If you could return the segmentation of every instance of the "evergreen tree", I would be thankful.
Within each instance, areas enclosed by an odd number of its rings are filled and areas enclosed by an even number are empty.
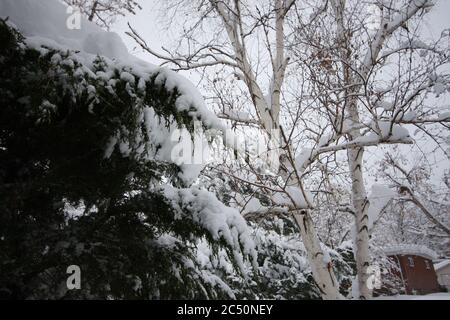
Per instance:
[[[158,142],[156,138],[179,126],[193,130],[191,123],[194,107],[181,112],[175,105],[180,93],[176,88],[169,90],[165,84],[167,77],[160,72],[138,76],[129,68],[116,66],[99,56],[89,65],[78,58],[77,53],[48,47],[32,48],[25,44],[21,35],[3,20],[0,25],[0,204],[0,294],[2,298],[31,299],[97,298],[102,299],[202,298],[233,297],[227,285],[200,267],[197,258],[198,242],[206,242],[213,256],[221,250],[229,255],[238,275],[241,271],[237,266],[243,255],[253,252],[243,219],[205,191],[192,188],[180,177],[181,168],[160,155],[165,141]],[[69,291],[66,286],[66,268],[77,264],[81,270],[81,289]],[[214,217],[217,221],[212,225],[207,225]]]

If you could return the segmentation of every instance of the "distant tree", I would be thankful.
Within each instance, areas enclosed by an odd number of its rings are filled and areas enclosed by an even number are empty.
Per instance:
[[[398,193],[387,207],[385,211],[381,214],[374,233],[374,240],[377,245],[384,246],[394,243],[422,244],[440,253],[444,256],[449,254],[450,233],[449,204],[449,189],[445,182],[445,174],[437,179],[432,176],[432,165],[425,160],[414,164],[407,157],[394,153],[387,153],[381,161],[377,171],[377,176]]]
[[[79,8],[82,13],[87,17],[89,21],[93,21],[100,26],[108,29],[118,16],[124,16],[128,13],[135,15],[136,11],[142,9],[138,2],[134,0],[63,0],[68,5],[74,7]]]

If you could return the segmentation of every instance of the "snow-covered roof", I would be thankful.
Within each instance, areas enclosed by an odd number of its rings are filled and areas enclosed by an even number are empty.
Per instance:
[[[385,254],[389,256],[396,255],[412,255],[421,256],[428,259],[433,260],[437,258],[438,257],[437,253],[430,249],[426,247],[421,245],[405,244],[401,244],[399,245],[395,245],[387,247],[384,248],[384,250]]]
[[[444,260],[438,263],[434,264],[434,268],[436,271],[441,269],[450,265],[450,259],[445,259],[447,260]]]

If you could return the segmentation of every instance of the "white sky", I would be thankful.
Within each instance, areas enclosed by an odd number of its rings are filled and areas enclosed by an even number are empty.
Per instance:
[[[122,37],[130,52],[144,60],[154,64],[159,64],[158,59],[145,52],[129,37],[125,33],[128,29],[127,25],[128,21],[139,33],[152,49],[162,53],[161,47],[170,48],[174,40],[163,28],[161,21],[162,14],[161,10],[163,6],[162,0],[140,0],[143,10],[138,12],[136,16],[129,16],[119,19],[113,27],[111,31],[115,31]],[[423,31],[423,35],[428,38],[434,38],[439,37],[442,31],[450,28],[450,0],[436,0],[436,5],[428,15],[428,18],[424,25]],[[436,177],[442,177],[444,171],[450,167],[450,160],[445,157],[442,153],[438,152],[432,156],[428,155],[430,162],[435,164],[435,168],[434,172]],[[402,150],[408,154],[416,153],[413,157],[422,157],[421,153],[417,147],[401,146]],[[366,155],[366,159],[371,162],[383,154],[375,149],[369,149]],[[199,79],[197,74],[188,72],[183,72],[185,76],[195,83]],[[426,143],[419,143],[419,148],[426,153],[432,151],[430,145]],[[370,184],[374,182],[374,177],[368,177],[367,182]],[[450,101],[443,101],[449,106]],[[450,36],[449,38],[449,51],[450,49]]]
[[[150,55],[145,53],[139,48],[137,48],[133,40],[124,34],[127,29],[127,22],[129,22],[152,47],[152,49],[158,50],[163,46],[168,47],[173,39],[167,36],[158,20],[158,16],[161,16],[161,10],[163,6],[161,3],[166,0],[140,0],[143,10],[138,12],[136,16],[129,16],[119,19],[111,30],[116,32],[121,36],[131,52],[143,59],[152,63],[158,64],[158,60]],[[439,36],[443,29],[450,28],[450,0],[436,0],[437,4],[428,16],[428,20],[424,29],[424,35],[431,36]]]

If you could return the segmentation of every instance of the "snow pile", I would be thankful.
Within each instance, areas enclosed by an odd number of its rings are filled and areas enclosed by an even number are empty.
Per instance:
[[[81,20],[81,29],[70,30],[67,25],[68,14],[65,6],[57,0],[1,0],[0,5],[0,18],[8,18],[8,23],[24,35],[26,45],[37,50],[43,54],[48,54],[52,49],[60,51],[52,56],[52,62],[57,66],[67,66],[73,69],[73,74],[81,76],[74,91],[86,89],[87,84],[82,75],[96,80],[99,85],[114,94],[117,82],[121,80],[127,83],[126,89],[130,96],[135,97],[145,92],[147,84],[153,77],[156,85],[164,85],[167,90],[179,94],[175,103],[176,111],[187,112],[193,120],[199,119],[208,127],[221,130],[225,128],[217,117],[208,110],[200,93],[188,80],[172,71],[154,66],[131,55],[118,35],[104,30],[83,18]],[[131,137],[126,128],[113,134],[105,148],[104,158],[109,158],[117,148],[124,157],[134,156],[150,160],[176,163],[182,169],[181,178],[190,184],[199,174],[203,166],[180,163],[180,155],[174,155],[174,145],[191,143],[190,136],[181,134],[173,140],[172,134],[178,129],[176,119],[169,119],[169,123],[157,116],[156,107],[144,105],[137,122],[147,135],[136,134]],[[225,206],[211,193],[193,188],[180,190],[167,186],[164,191],[167,198],[171,200],[180,215],[186,210],[192,220],[210,232],[215,240],[224,239],[234,250],[236,259],[243,269],[243,258],[241,253],[250,255],[256,263],[256,251],[245,221],[236,210]],[[84,209],[82,205],[78,208],[66,207],[68,215],[80,215]],[[99,61],[100,56],[105,63],[101,72],[93,68]],[[87,88],[93,99],[97,99],[98,95],[94,86]],[[174,242],[167,237],[161,240],[161,245],[170,245]],[[43,108],[52,108],[52,105],[43,105]],[[66,75],[61,71],[61,78]]]
[[[438,263],[434,264],[434,268],[436,271],[441,269],[445,267],[450,265],[450,259],[445,259],[447,260],[444,260]]]
[[[196,254],[192,257],[182,257],[183,264],[186,269],[190,269],[196,272],[197,276],[202,278],[203,282],[214,288],[219,288],[228,295],[229,299],[237,299],[233,291],[228,284],[214,273],[218,271],[224,271],[229,276],[235,274],[235,271],[230,260],[225,250],[220,248],[216,254],[212,249],[205,239],[200,239],[196,244]],[[169,234],[164,233],[155,240],[157,246],[169,249],[175,249],[180,243],[179,239]],[[172,270],[173,275],[182,283],[182,271],[179,266],[173,265]],[[200,283],[199,284],[205,296],[213,299],[216,297],[208,295],[208,290]],[[197,269],[196,264],[200,267]]]
[[[450,118],[450,112],[444,112],[440,114],[438,118],[438,122],[439,121],[449,120]]]
[[[406,295],[386,296],[380,296],[372,299],[375,300],[405,300],[403,301],[410,300],[450,300],[450,293],[432,293],[434,294],[422,295]]]
[[[139,134],[131,141],[123,134],[119,132],[110,139],[105,151],[105,158],[109,159],[117,145],[123,157],[127,157],[132,153],[141,158],[150,161],[152,160],[176,164],[181,170],[179,177],[188,185],[194,183],[205,165],[201,164],[206,157],[204,154],[205,150],[195,150],[203,152],[199,164],[194,164],[194,147],[191,134],[187,129],[179,129],[177,124],[171,117],[169,123],[163,118],[158,116],[154,108],[149,106],[145,106],[140,116],[139,122],[143,124],[145,129],[145,137]],[[207,146],[207,142],[200,143],[200,147]]]
[[[226,107],[223,111],[223,115],[230,118],[231,119],[238,121],[244,122],[248,122],[252,121],[252,119],[249,113],[240,111],[234,110],[230,108]]]
[[[37,50],[44,54],[48,53],[48,48],[56,49],[68,53],[68,57],[64,59],[58,55],[54,55],[54,63],[73,64],[78,61],[83,67],[75,72],[88,73],[91,77],[104,81],[107,89],[114,90],[115,82],[109,80],[118,69],[121,73],[120,78],[133,86],[138,76],[140,80],[138,87],[145,90],[145,81],[156,75],[155,85],[164,85],[168,91],[176,91],[180,94],[174,104],[179,112],[186,111],[195,120],[200,120],[206,127],[217,129],[223,133],[226,129],[224,124],[211,112],[207,108],[201,95],[190,81],[170,70],[157,67],[139,59],[129,53],[120,36],[112,32],[106,32],[93,23],[81,18],[80,29],[70,29],[67,24],[70,15],[65,5],[56,0],[1,0],[0,5],[0,18],[8,18],[8,22],[22,33],[28,46]],[[147,127],[160,131],[160,135],[153,138],[168,144],[161,147],[160,160],[166,161],[171,160],[168,150],[175,145],[167,140],[169,131],[164,129],[162,124],[151,126],[148,114],[152,113],[151,106],[144,114]],[[182,177],[188,183],[192,182],[200,172],[203,167],[187,165],[182,165]],[[91,69],[99,55],[107,62],[108,70],[94,74]],[[105,157],[109,156],[121,137],[114,136],[106,148]],[[122,142],[120,148],[124,156],[128,156],[131,147]],[[174,129],[173,125],[170,129]]]
[[[9,17],[9,21],[21,31],[24,36],[35,43],[40,42],[44,43],[48,45],[52,43],[58,47],[66,47],[67,49],[79,51],[94,55],[101,55],[112,59],[125,60],[129,58],[128,50],[120,38],[116,33],[106,32],[93,23],[83,19],[81,21],[80,29],[69,29],[67,23],[70,16],[65,5],[55,0],[2,0],[0,3],[0,17],[5,18]]]
[[[418,116],[416,111],[410,111],[406,113],[405,113],[403,117],[402,118],[403,121],[407,122],[411,122],[417,120],[417,118]]]
[[[334,135],[332,134],[323,134],[319,140],[318,146],[321,147],[323,147],[329,144],[334,141]]]
[[[401,244],[399,245],[391,246],[384,248],[384,251],[387,256],[398,255],[412,255],[421,256],[425,258],[427,258],[431,260],[435,260],[438,256],[437,253],[430,249],[426,247],[421,245],[405,244]]]
[[[402,140],[408,141],[411,138],[407,129],[401,126],[396,124],[392,125],[392,123],[390,122],[380,122],[379,121],[378,126],[380,129],[383,139]]]
[[[365,135],[354,140],[354,142],[365,143],[374,143],[394,141],[396,142],[400,141],[406,143],[411,143],[412,141],[408,130],[404,127],[400,125],[392,123],[391,121],[379,121],[376,123],[372,123],[371,126],[372,131]]]
[[[433,92],[436,96],[438,98],[442,95],[448,92],[450,92],[450,83],[445,78],[443,75],[438,75],[434,73],[434,74],[429,75],[430,82],[433,87]]]
[[[66,199],[64,199],[64,213],[66,217],[67,220],[74,219],[76,219],[83,216],[97,212],[98,212],[98,208],[95,206],[88,208],[86,206],[83,200],[79,204],[75,205],[70,204],[70,202]]]
[[[244,213],[244,214],[257,212],[262,213],[266,212],[270,209],[261,204],[261,202],[256,198],[252,198],[246,203],[243,209],[242,213]]]
[[[376,103],[376,107],[379,108],[383,109],[387,111],[389,111],[393,110],[394,106],[394,104],[393,102],[385,101],[380,101]]]
[[[285,191],[277,193],[272,197],[272,199],[276,205],[283,206],[291,207],[294,205],[299,209],[309,208],[313,198],[311,193],[305,189],[304,193],[299,187],[288,186],[290,187],[286,187]]]
[[[269,282],[280,283],[290,280],[295,283],[307,283],[306,277],[311,271],[309,264],[306,258],[306,253],[303,242],[297,236],[287,235],[283,235],[273,230],[263,228],[256,226],[254,229],[257,248],[261,255],[266,257],[260,268],[261,272]],[[281,255],[282,259],[274,259],[277,255]]]
[[[414,40],[410,40],[402,43],[396,49],[388,51],[383,54],[385,56],[389,56],[398,52],[401,51],[409,49],[421,50],[420,55],[422,56],[426,56],[426,52],[428,51],[432,51],[433,47],[419,40]]]
[[[304,148],[297,157],[296,156],[295,163],[296,167],[299,172],[303,172],[304,168],[306,167],[305,164],[307,164],[309,162],[313,155],[313,150],[310,148]],[[327,140],[326,143],[328,142]]]
[[[228,277],[232,277],[235,273],[234,269],[225,250],[221,249],[215,254],[212,250],[208,243],[203,239],[197,245],[197,252],[196,261],[200,264],[201,272],[201,276],[207,283],[213,287],[219,287],[227,294],[230,299],[237,299],[233,291],[228,284],[224,282],[221,278],[217,276],[214,272],[218,270],[225,272]]]
[[[226,206],[216,198],[216,196],[208,191],[195,188],[183,189],[176,189],[169,185],[163,186],[163,193],[180,215],[186,210],[192,213],[192,220],[208,230],[214,240],[224,239],[227,244],[234,248],[242,248],[242,254],[251,256],[256,266],[256,253],[255,246],[245,220],[237,210]],[[245,270],[242,257],[235,252],[235,259],[241,269]]]

